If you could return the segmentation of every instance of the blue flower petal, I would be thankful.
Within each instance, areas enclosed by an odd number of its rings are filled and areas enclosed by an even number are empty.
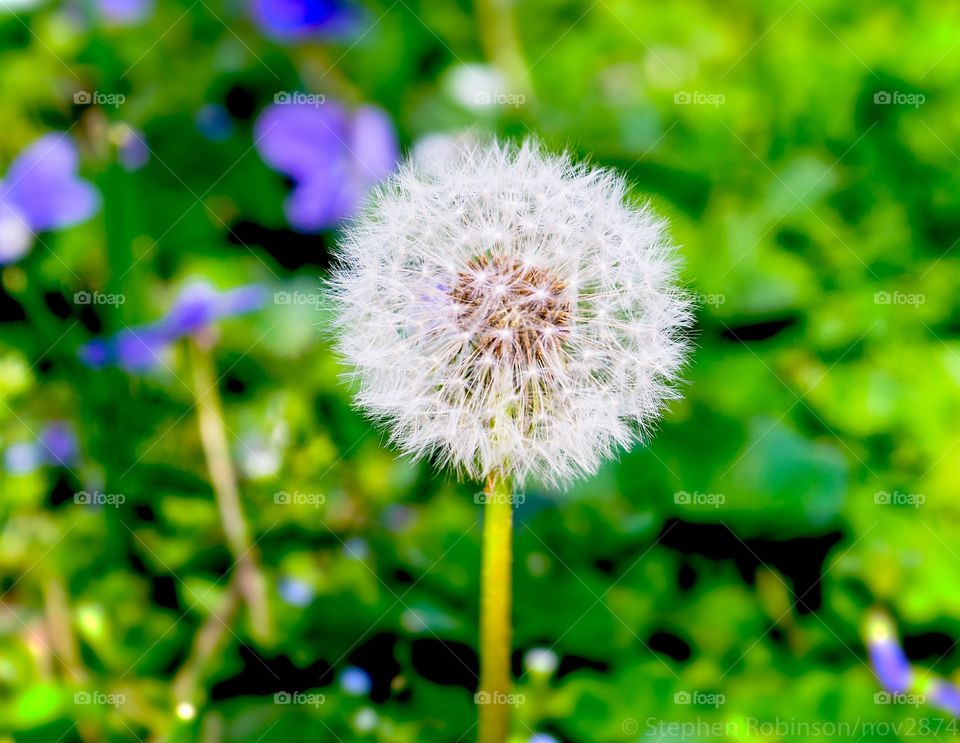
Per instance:
[[[933,706],[956,717],[960,717],[960,690],[955,686],[944,681],[937,680],[933,683],[928,691],[926,696],[929,703]]]
[[[319,36],[338,36],[348,34],[356,28],[360,13],[356,6],[344,0],[251,0],[251,14],[255,23],[267,37],[283,42],[289,42]]]
[[[11,165],[0,192],[0,199],[14,207],[35,232],[66,227],[87,220],[100,209],[100,195],[92,185],[76,177],[78,158],[76,148],[65,134],[50,134],[39,139],[22,152]]]
[[[365,696],[370,693],[372,686],[372,681],[368,673],[359,667],[352,666],[345,669],[340,678],[340,685],[344,692],[350,695],[357,696]]]

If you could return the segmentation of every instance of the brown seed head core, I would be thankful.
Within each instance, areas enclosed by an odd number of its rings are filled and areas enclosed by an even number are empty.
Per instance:
[[[481,353],[489,352],[498,358],[509,359],[524,357],[528,362],[541,361],[546,352],[557,349],[569,332],[568,325],[570,304],[565,292],[566,284],[543,269],[526,265],[517,259],[500,255],[481,255],[471,260],[467,269],[460,273],[452,295],[457,304],[459,325],[473,336],[473,342]]]

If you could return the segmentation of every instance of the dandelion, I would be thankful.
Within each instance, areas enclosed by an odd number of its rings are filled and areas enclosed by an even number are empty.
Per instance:
[[[481,624],[482,689],[493,699],[509,690],[509,635],[512,488],[533,479],[560,487],[595,472],[604,460],[648,434],[668,400],[677,396],[673,384],[687,352],[682,330],[690,323],[689,305],[676,285],[675,259],[662,222],[647,208],[627,203],[627,182],[613,171],[574,163],[569,157],[550,155],[530,140],[521,146],[461,142],[414,157],[376,189],[365,211],[346,229],[331,287],[336,308],[337,345],[357,386],[357,405],[388,427],[393,443],[415,458],[428,457],[486,484]],[[505,741],[508,727],[505,704],[481,706],[481,741]]]
[[[681,331],[689,322],[688,305],[676,287],[673,255],[661,223],[648,209],[625,204],[626,182],[614,172],[577,165],[566,158],[546,155],[535,143],[520,146],[453,146],[442,156],[432,153],[425,168],[416,158],[376,190],[372,207],[347,229],[342,245],[342,265],[332,281],[338,305],[339,348],[359,386],[358,405],[389,426],[394,444],[415,457],[434,456],[474,479],[509,476],[518,487],[531,477],[558,486],[592,473],[619,448],[630,446],[652,427],[667,400],[677,395],[671,384],[686,354]]]

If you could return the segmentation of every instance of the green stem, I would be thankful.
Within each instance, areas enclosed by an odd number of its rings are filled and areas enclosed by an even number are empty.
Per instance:
[[[512,0],[475,0],[475,9],[481,43],[487,58],[505,77],[511,88],[510,93],[518,93],[530,98],[533,92],[527,64],[520,43],[514,16]]]
[[[513,508],[509,481],[503,478],[491,476],[487,482],[485,490],[486,499],[482,551],[480,651],[481,669],[479,703],[479,743],[505,743],[508,737],[510,720],[507,696],[510,692],[512,528]]]
[[[237,586],[249,610],[253,632],[260,640],[269,640],[272,633],[266,590],[266,582],[260,569],[257,549],[250,537],[250,532],[242,509],[236,475],[231,461],[212,354],[200,341],[191,340],[189,346],[195,398],[197,404],[200,432],[210,478],[214,491],[229,549],[235,560]]]
[[[196,634],[189,656],[175,677],[171,685],[176,706],[176,715],[183,720],[190,720],[199,708],[204,699],[203,675],[211,659],[221,650],[234,617],[240,597],[233,581],[229,587],[219,606],[214,609]]]

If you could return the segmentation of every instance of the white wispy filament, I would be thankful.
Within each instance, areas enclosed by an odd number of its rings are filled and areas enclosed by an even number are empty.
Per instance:
[[[346,229],[332,283],[339,351],[358,385],[357,405],[388,426],[393,442],[414,457],[431,456],[476,479],[505,474],[521,486],[529,477],[556,486],[594,472],[604,459],[642,438],[676,390],[672,386],[686,353],[683,331],[690,321],[688,304],[675,282],[674,251],[664,235],[664,224],[646,208],[629,204],[625,179],[613,171],[574,163],[568,156],[549,155],[534,141],[519,145],[465,143],[412,158],[374,192],[364,212]]]

